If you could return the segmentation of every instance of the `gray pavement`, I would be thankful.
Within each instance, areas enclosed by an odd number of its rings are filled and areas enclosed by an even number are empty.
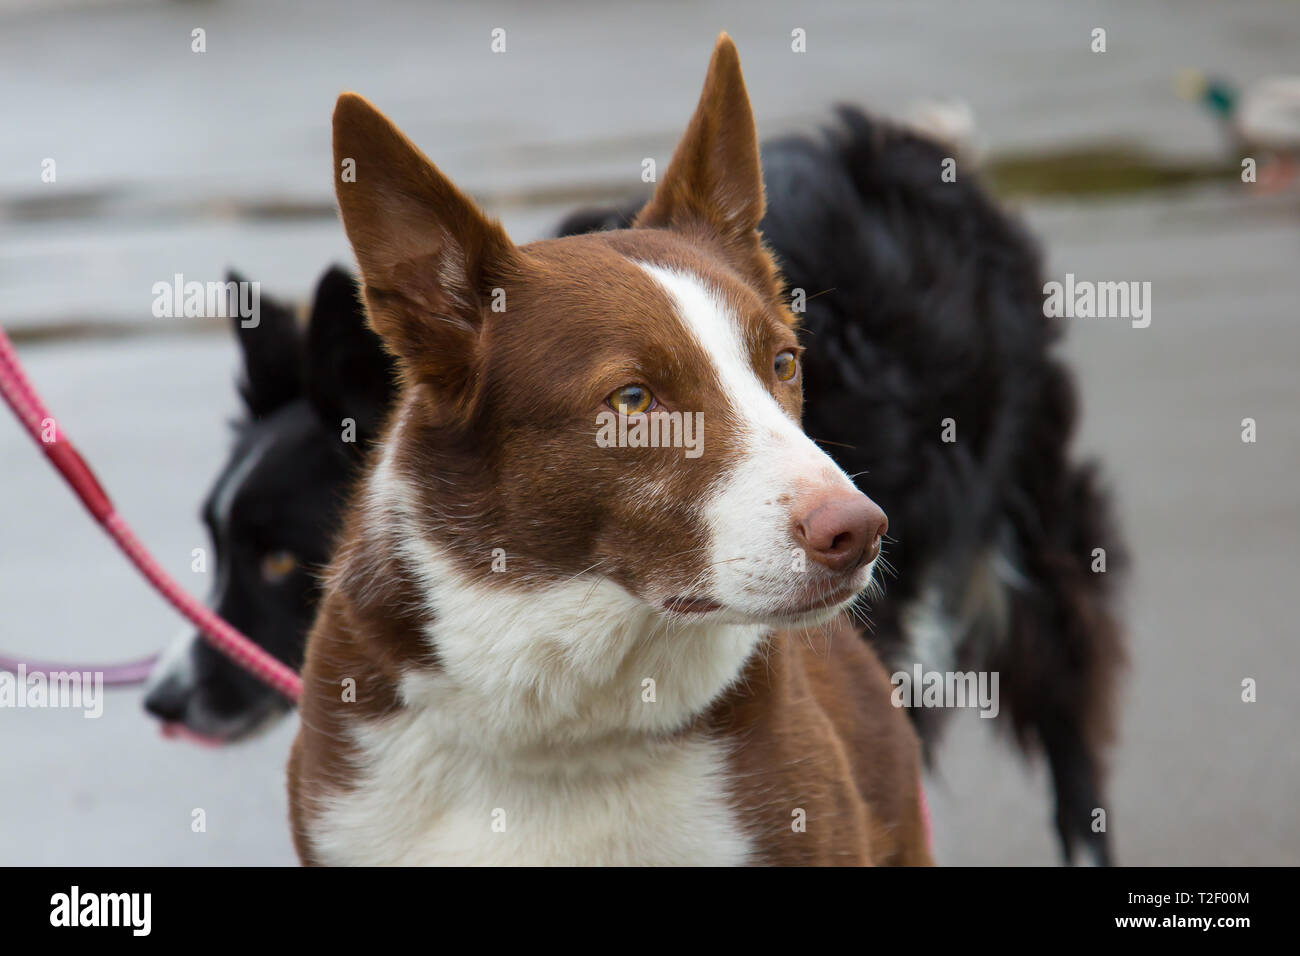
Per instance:
[[[118,321],[146,316],[152,282],[175,273],[217,278],[230,261],[254,264],[268,286],[305,294],[322,261],[347,253],[332,218],[328,114],[339,91],[355,88],[387,112],[460,184],[482,195],[497,211],[525,216],[539,195],[622,192],[637,187],[644,156],[665,162],[696,97],[714,36],[726,28],[737,40],[762,135],[815,127],[835,101],[853,101],[892,113],[921,98],[960,96],[975,109],[982,145],[992,153],[1130,142],[1169,156],[1214,156],[1222,143],[1212,123],[1172,93],[1177,70],[1196,65],[1241,81],[1292,70],[1300,39],[1300,12],[1291,0],[1190,0],[1051,2],[1036,0],[956,0],[672,3],[478,2],[443,8],[423,3],[278,2],[18,4],[0,0],[0,115],[0,169],[0,214],[22,228],[0,230],[0,320],[12,329],[33,323]],[[1089,51],[1092,28],[1107,29],[1107,53]],[[490,30],[506,29],[507,53],[489,51]],[[189,51],[193,28],[206,29],[207,53]],[[56,159],[57,184],[39,180],[44,158]],[[790,34],[805,29],[807,53],[791,53]]]
[[[960,94],[974,104],[989,152],[1127,140],[1173,156],[1211,156],[1220,145],[1211,123],[1170,94],[1170,75],[1185,64],[1215,67],[1243,80],[1288,69],[1300,37],[1300,8],[1289,2],[1016,3],[790,4],[605,5],[592,14],[575,5],[480,4],[451,18],[419,5],[386,5],[374,15],[347,4],[0,4],[0,79],[19,94],[0,98],[0,240],[0,323],[17,332],[34,380],[143,539],[176,577],[203,594],[209,583],[190,571],[190,549],[204,545],[197,504],[225,454],[236,351],[224,333],[148,317],[151,284],[178,271],[207,280],[234,263],[273,292],[303,295],[326,261],[347,259],[341,232],[328,214],[328,113],[337,90],[355,87],[391,113],[449,173],[479,193],[520,239],[538,235],[572,201],[635,186],[642,156],[666,157],[694,99],[714,33],[724,27],[737,37],[763,133],[814,126],[838,98],[895,110],[917,96]],[[1295,574],[1300,566],[1297,274],[1300,202],[1226,185],[1181,192],[1076,202],[1030,200],[1023,211],[1044,242],[1052,275],[1153,282],[1153,321],[1145,330],[1119,320],[1074,320],[1066,350],[1079,375],[1085,414],[1080,445],[1105,459],[1136,556],[1130,607],[1132,655],[1109,819],[1122,864],[1300,863],[1300,758]],[[161,739],[132,691],[113,693],[99,721],[71,712],[0,709],[0,863],[286,864],[291,861],[282,774],[293,720],[248,745],[213,751]],[[125,565],[12,421],[0,414],[0,649],[94,660],[142,654],[163,645],[182,624]],[[954,722],[929,786],[939,861],[952,864],[1054,863],[1046,774],[1024,766],[972,715]],[[139,333],[111,338],[44,334],[125,321]],[[1083,52],[1092,25],[1107,25],[1111,46],[1103,61]],[[207,59],[188,53],[189,29],[207,26]],[[508,54],[486,52],[490,27],[508,29]],[[789,54],[789,29],[808,29],[809,54]],[[41,157],[58,158],[58,185],[38,182]],[[1258,442],[1240,442],[1240,420],[1257,419]],[[1258,680],[1258,703],[1240,702],[1244,677]],[[191,832],[193,809],[206,811],[207,833]]]

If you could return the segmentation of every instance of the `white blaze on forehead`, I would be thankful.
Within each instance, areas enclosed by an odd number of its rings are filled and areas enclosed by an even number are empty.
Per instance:
[[[749,423],[755,432],[766,430],[803,436],[801,431],[758,378],[752,365],[738,318],[722,297],[699,276],[647,263],[638,263],[663,289],[676,305],[678,317],[692,337],[712,361],[726,397],[740,421]]]
[[[713,535],[711,596],[736,610],[757,613],[802,587],[791,529],[796,516],[792,513],[802,490],[834,487],[853,488],[851,480],[809,439],[760,380],[746,347],[740,319],[719,292],[697,275],[648,263],[637,264],[665,290],[676,307],[678,319],[711,361],[739,433],[729,436],[740,448],[740,459],[728,474],[720,474],[704,509]],[[704,421],[704,454],[708,456],[710,428],[717,423]]]
[[[219,480],[219,485],[213,497],[213,505],[212,510],[219,534],[224,538],[229,527],[235,499],[249,476],[273,446],[277,436],[275,432],[269,431],[260,436],[235,464],[229,468]]]

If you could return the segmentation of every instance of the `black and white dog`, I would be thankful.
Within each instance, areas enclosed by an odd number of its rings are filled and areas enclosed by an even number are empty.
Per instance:
[[[263,296],[258,325],[246,329],[238,316],[232,322],[243,357],[241,392],[247,415],[238,425],[234,446],[201,510],[215,553],[216,584],[210,603],[223,618],[285,663],[300,669],[306,635],[314,618],[319,596],[316,572],[328,562],[335,525],[351,478],[393,395],[392,364],[359,309],[353,278],[334,267],[320,279],[305,330],[292,310]],[[145,705],[171,732],[210,742],[231,742],[254,733],[288,710],[286,699],[241,669],[195,634],[180,639],[155,667],[146,690]]]
[[[1071,376],[1050,351],[1062,330],[1042,313],[1042,276],[1035,244],[968,176],[942,182],[943,146],[846,108],[825,136],[774,140],[762,150],[768,205],[762,228],[803,321],[805,429],[890,517],[885,594],[868,608],[873,640],[890,669],[909,673],[998,672],[1002,709],[1021,749],[1046,755],[1055,785],[1057,827],[1067,861],[1110,862],[1106,833],[1093,830],[1094,809],[1105,807],[1102,756],[1113,731],[1113,694],[1124,651],[1115,601],[1127,558],[1094,468],[1069,456],[1077,400]],[[346,487],[389,394],[390,370],[345,274],[333,269],[320,284],[305,338],[286,311],[264,309],[261,328],[240,331],[249,417],[203,512],[217,547],[217,611],[285,661],[297,667],[317,596],[313,572],[324,564]],[[236,740],[282,709],[279,698],[195,640],[156,673],[146,704],[153,713],[201,735]],[[563,235],[630,223],[640,203],[582,211],[560,225]],[[944,710],[911,709],[926,744],[935,743]],[[357,421],[358,443],[339,441],[343,418]],[[1095,549],[1104,550],[1106,572],[1093,572]]]

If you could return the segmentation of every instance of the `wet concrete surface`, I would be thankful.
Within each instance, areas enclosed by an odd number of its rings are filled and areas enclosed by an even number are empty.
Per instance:
[[[346,4],[110,4],[0,9],[0,77],[22,92],[0,102],[0,168],[0,322],[17,332],[33,378],[137,531],[174,575],[201,594],[210,583],[190,570],[191,548],[206,546],[197,507],[226,452],[236,350],[223,331],[190,331],[181,320],[148,320],[151,284],[177,272],[207,280],[234,263],[274,293],[300,297],[326,263],[348,259],[341,231],[329,215],[328,111],[339,89],[357,88],[391,113],[448,172],[480,194],[519,239],[539,235],[578,196],[638,187],[641,157],[666,157],[693,103],[715,31],[725,27],[737,38],[763,133],[815,126],[838,98],[895,110],[914,97],[959,93],[974,104],[988,150],[1045,150],[1112,139],[1195,160],[1220,156],[1215,128],[1170,92],[1170,75],[1191,62],[1247,79],[1286,68],[1300,37],[1300,12],[1289,3],[1193,3],[1046,5],[865,4],[769,5],[741,15],[733,4],[607,6],[593,16],[572,5],[479,4],[454,23],[402,4],[372,15]],[[1152,282],[1152,326],[1137,330],[1124,320],[1074,320],[1066,347],[1085,400],[1080,446],[1105,461],[1133,547],[1136,571],[1128,599],[1132,654],[1109,818],[1121,864],[1300,863],[1296,594],[1300,523],[1295,476],[1300,465],[1298,202],[1230,183],[1172,192],[1019,203],[1047,250],[1050,275]],[[243,746],[212,751],[162,739],[131,691],[113,692],[101,720],[61,711],[0,710],[0,863],[285,864],[291,861],[282,771],[294,720]],[[154,651],[182,626],[123,562],[10,419],[0,415],[0,649],[97,661]],[[952,864],[1055,863],[1046,774],[1025,765],[972,713],[954,719],[929,786],[939,861]],[[118,322],[140,334],[98,337],[39,334],[44,330]],[[1107,59],[1086,52],[1089,28],[1109,26]],[[58,156],[58,185],[39,183],[39,159]],[[189,53],[190,26],[207,26],[209,53]],[[492,26],[508,29],[508,54],[486,50]],[[809,54],[789,53],[789,31],[808,29]],[[1258,702],[1241,702],[1241,680],[1258,680]],[[1258,421],[1255,444],[1240,441],[1242,418]],[[193,809],[206,811],[207,832],[191,832]]]

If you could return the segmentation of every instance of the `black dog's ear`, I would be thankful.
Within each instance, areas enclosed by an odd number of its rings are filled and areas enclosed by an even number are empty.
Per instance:
[[[560,223],[555,231],[556,238],[602,231],[630,228],[645,203],[645,199],[626,200],[618,206],[593,206],[580,208],[567,215]]]
[[[254,321],[241,315],[239,309],[230,309],[233,329],[243,357],[243,372],[239,385],[239,391],[251,415],[256,419],[267,415],[301,395],[301,339],[293,312],[290,308],[271,299],[259,296],[259,308]],[[227,283],[239,284],[247,280],[231,269],[226,276]]]
[[[374,437],[395,394],[395,363],[377,334],[369,327],[360,299],[360,286],[346,271],[334,265],[327,271],[318,283],[307,333],[307,391],[309,399],[326,427],[344,433],[344,418],[355,420],[357,438],[364,442]]]

